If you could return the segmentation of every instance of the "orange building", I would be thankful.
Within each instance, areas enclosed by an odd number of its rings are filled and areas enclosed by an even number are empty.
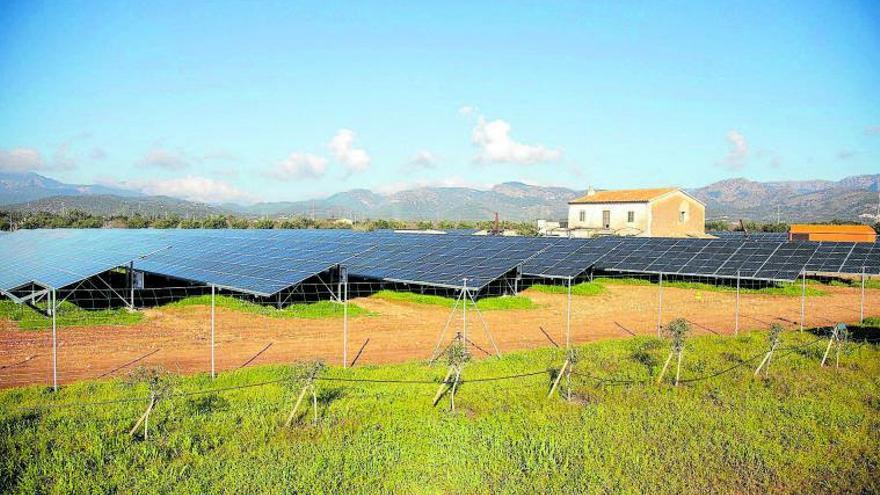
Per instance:
[[[790,226],[789,235],[789,240],[819,241],[838,242],[875,242],[877,235],[874,229],[867,225],[841,225],[819,224],[794,224]]]

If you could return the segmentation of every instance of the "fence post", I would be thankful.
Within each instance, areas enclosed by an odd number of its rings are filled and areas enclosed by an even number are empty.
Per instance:
[[[462,309],[462,328],[465,353],[466,355],[468,350],[467,344],[468,340],[467,333],[467,302],[468,298],[467,283],[467,278],[464,278],[463,281],[462,297],[463,302]]]
[[[860,325],[864,323],[864,314],[865,292],[865,268],[863,265],[861,276],[861,284],[860,307]]]
[[[215,379],[216,376],[215,371],[215,287],[212,283],[211,288],[211,310],[210,314],[211,334],[211,378]]]
[[[736,283],[736,291],[735,314],[735,335],[738,335],[739,325],[739,320],[740,298],[740,270],[737,270]]]
[[[349,289],[347,269],[341,267],[341,277],[343,280],[343,344],[343,368],[348,367],[347,351],[348,349],[348,301]]]
[[[802,284],[801,307],[800,331],[804,331],[805,321],[805,303],[806,281],[806,276],[805,272],[802,272]]]
[[[660,337],[661,335],[662,320],[663,284],[663,276],[662,271],[659,275],[658,305],[657,330],[657,336]]]
[[[53,391],[57,392],[58,388],[57,375],[57,319],[56,315],[57,311],[57,294],[55,289],[53,288],[50,293],[50,298],[52,321],[52,342],[53,346],[52,355],[53,381]]]
[[[570,276],[568,280],[567,303],[566,330],[566,349],[570,348],[571,337],[570,332],[571,323],[571,319],[572,285],[572,279]]]

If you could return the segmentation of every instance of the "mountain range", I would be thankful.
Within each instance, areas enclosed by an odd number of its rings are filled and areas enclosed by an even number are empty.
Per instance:
[[[567,201],[584,194],[583,190],[560,187],[535,186],[516,182],[506,182],[485,190],[460,187],[426,187],[386,194],[359,189],[337,193],[321,200],[268,202],[249,205],[227,204],[212,205],[164,196],[147,196],[133,191],[97,185],[67,184],[32,173],[0,173],[0,208],[16,211],[41,211],[56,212],[77,209],[100,215],[179,215],[183,217],[233,214],[256,217],[313,216],[317,217],[378,218],[410,220],[466,220],[491,219],[496,211],[504,219],[522,221],[540,219],[564,219],[567,214]],[[877,214],[880,191],[880,174],[848,177],[838,181],[819,180],[759,182],[741,178],[725,180],[687,191],[706,204],[708,219],[774,221],[778,218],[785,222],[804,221],[855,220],[867,221]]]

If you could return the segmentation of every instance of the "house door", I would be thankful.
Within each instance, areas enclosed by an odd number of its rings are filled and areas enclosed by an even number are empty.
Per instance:
[[[610,229],[610,210],[603,210],[602,215],[602,220],[603,228],[606,229]]]

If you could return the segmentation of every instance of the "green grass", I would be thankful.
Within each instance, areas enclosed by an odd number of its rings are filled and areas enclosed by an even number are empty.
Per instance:
[[[601,294],[605,291],[605,286],[600,283],[594,282],[582,282],[571,286],[571,291],[572,295],[583,296],[593,296]],[[556,285],[534,284],[529,289],[537,292],[555,294],[568,294],[568,289],[567,285]]]
[[[146,405],[143,401],[88,406],[82,404],[145,396],[145,389],[128,387],[118,380],[74,384],[55,394],[38,387],[0,391],[0,488],[9,493],[159,492],[164,493],[650,493],[655,494],[878,493],[880,485],[876,470],[880,462],[880,398],[876,378],[880,373],[880,349],[874,345],[853,345],[841,359],[841,369],[818,367],[825,339],[796,351],[778,351],[767,378],[752,378],[755,361],[721,376],[676,387],[649,385],[601,386],[574,375],[574,402],[546,398],[551,378],[547,374],[502,381],[464,383],[456,397],[457,412],[448,412],[448,399],[431,408],[436,384],[318,382],[319,424],[311,424],[311,411],[287,430],[282,426],[299,390],[282,384],[180,396],[159,404],[150,419],[150,440],[129,439],[128,432]],[[589,344],[580,348],[579,373],[652,380],[668,354],[668,343],[649,337]],[[706,376],[764,352],[767,334],[755,333],[732,337],[697,337],[688,341],[683,360],[682,378]],[[545,349],[511,354],[466,365],[463,380],[530,372],[561,364],[562,350]],[[205,374],[181,378],[177,391],[191,393],[217,387],[233,387],[280,379],[287,374],[285,366],[265,366],[221,374],[214,383]],[[411,364],[328,370],[321,376],[393,380],[441,380],[445,365]],[[785,333],[782,347],[813,341],[812,333]]]
[[[452,308],[455,303],[455,299],[440,296],[420,294],[409,292],[382,290],[371,295],[370,297],[389,301],[416,304],[441,306],[445,307]],[[483,311],[535,309],[541,307],[527,297],[519,295],[517,296],[504,296],[483,298],[477,300],[477,307]]]
[[[222,296],[215,296],[215,306],[241,312],[276,318],[297,318],[308,319],[341,318],[344,312],[343,305],[330,301],[322,301],[311,303],[293,304],[281,309],[254,303],[234,297]],[[194,306],[211,306],[211,295],[189,297],[163,306],[163,308],[176,308]],[[348,303],[348,317],[367,316],[374,316],[374,313],[352,303]]]
[[[130,325],[140,322],[143,318],[143,314],[139,312],[132,312],[125,308],[102,310],[89,310],[83,309],[68,301],[62,301],[59,306],[56,323],[60,327],[85,326]],[[8,300],[0,300],[0,319],[6,319],[17,323],[20,329],[33,330],[52,328],[52,319],[25,305],[21,305]],[[43,303],[40,307],[47,307]]]
[[[745,288],[740,288],[740,294],[758,294],[797,297],[801,297],[802,287],[800,283],[782,283],[775,286],[757,289]],[[663,281],[664,287],[668,287],[716,292],[736,292],[736,286],[706,284],[708,283],[681,281]],[[624,285],[639,286],[656,285],[658,283],[645,279],[623,277],[625,278],[597,277],[592,283],[602,285]],[[817,287],[818,283],[809,280],[805,292],[805,296],[822,296],[828,293]]]

